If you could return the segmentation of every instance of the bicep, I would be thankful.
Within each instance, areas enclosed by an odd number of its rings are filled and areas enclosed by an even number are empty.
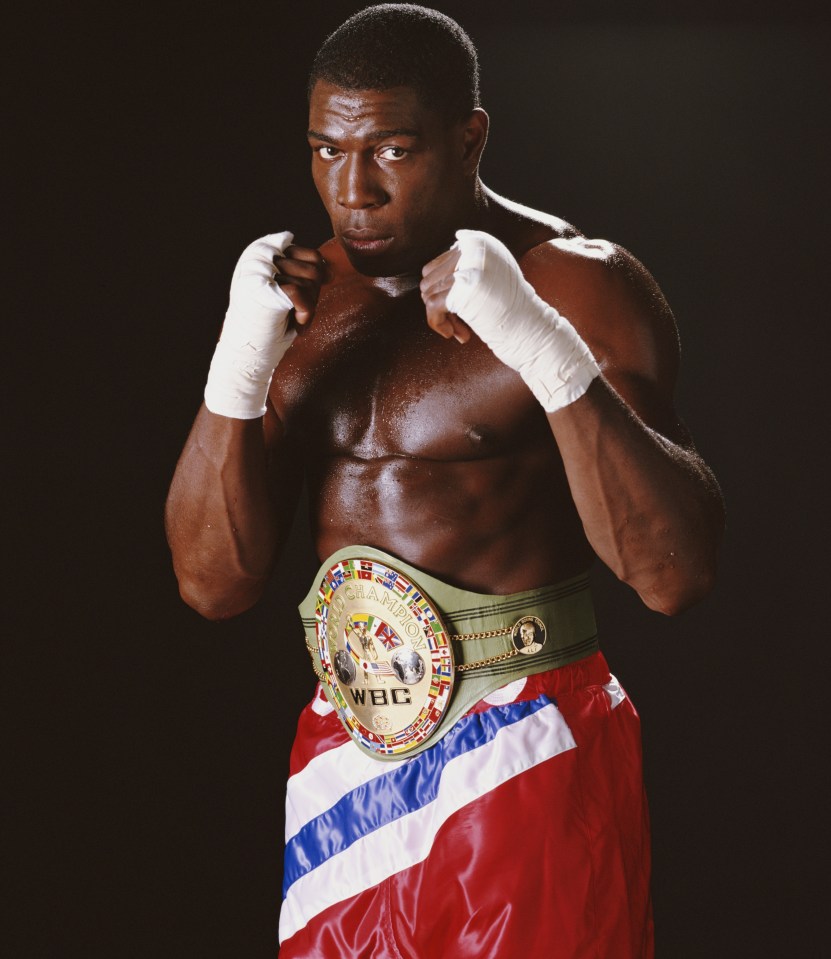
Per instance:
[[[611,262],[605,266],[605,276],[599,284],[595,314],[587,324],[592,349],[596,351],[604,375],[608,382],[645,424],[669,439],[683,446],[691,446],[689,434],[677,414],[674,399],[680,363],[680,341],[674,317],[664,296],[651,274],[629,252],[616,248]]]

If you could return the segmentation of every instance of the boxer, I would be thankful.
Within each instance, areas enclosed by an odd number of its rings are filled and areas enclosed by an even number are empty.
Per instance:
[[[309,494],[312,537],[323,565],[301,610],[319,691],[300,719],[289,784],[281,955],[293,956],[652,956],[648,823],[641,776],[638,716],[600,653],[585,573],[598,556],[655,611],[677,614],[711,590],[724,516],[719,488],[674,409],[680,346],[672,313],[654,279],[630,253],[605,240],[591,240],[563,220],[499,197],[478,176],[489,120],[479,101],[476,50],[459,25],[438,12],[404,3],[366,8],[325,41],[311,71],[308,138],[314,182],[332,223],[333,237],[318,249],[303,243],[303,224],[259,239],[245,249],[232,276],[229,305],[199,413],[176,470],[167,507],[168,536],[183,599],[208,618],[225,620],[258,600],[286,539],[304,478]],[[333,661],[348,606],[373,627],[384,684],[367,688]],[[538,161],[532,139],[517,152],[517,166]],[[396,654],[409,670],[388,666]]]

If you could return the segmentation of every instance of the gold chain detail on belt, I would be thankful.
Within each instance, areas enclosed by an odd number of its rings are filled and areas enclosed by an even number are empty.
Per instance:
[[[462,634],[450,634],[450,640],[464,641],[493,638],[497,636],[508,635],[513,631],[511,626],[502,628],[479,632]]]
[[[504,653],[481,660],[475,662],[459,664],[454,667],[457,672],[461,672],[484,666],[494,664],[509,659],[518,654],[518,649],[512,649]]]
[[[454,667],[457,672],[462,672],[504,661],[518,654],[518,650],[514,648],[500,654],[496,655],[474,662],[458,664]],[[450,635],[450,639],[462,642],[466,641],[487,639],[510,634],[513,627],[505,627],[480,632]]]

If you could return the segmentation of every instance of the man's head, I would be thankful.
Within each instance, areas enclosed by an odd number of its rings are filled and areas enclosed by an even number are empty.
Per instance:
[[[533,623],[527,622],[520,625],[520,633],[523,644],[525,647],[532,645],[535,641],[535,629]]]
[[[385,90],[397,87],[409,87],[415,91],[422,105],[436,111],[449,120],[463,120],[479,105],[479,69],[476,49],[466,32],[454,21],[438,11],[411,4],[382,4],[367,8],[352,16],[329,36],[316,55],[310,74],[308,92],[310,100],[316,82],[323,80],[343,90]]]
[[[468,225],[476,197],[478,161],[487,136],[487,116],[478,106],[478,69],[475,50],[462,28],[440,13],[407,4],[386,4],[357,13],[326,40],[315,60],[309,83],[309,141],[313,151],[312,174],[336,234],[356,270],[368,275],[389,276],[419,272],[423,265],[452,243],[455,229]]]

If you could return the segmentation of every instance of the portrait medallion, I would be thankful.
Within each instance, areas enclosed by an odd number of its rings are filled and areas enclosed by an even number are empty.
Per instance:
[[[533,655],[539,652],[544,646],[547,636],[547,631],[544,623],[539,617],[529,615],[521,618],[513,625],[511,635],[514,646],[521,655]]]

